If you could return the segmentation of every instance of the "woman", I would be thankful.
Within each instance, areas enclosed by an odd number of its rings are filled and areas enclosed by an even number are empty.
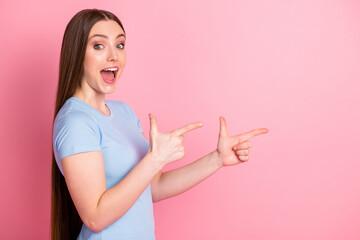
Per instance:
[[[183,134],[203,125],[199,122],[190,124],[168,133],[159,133],[154,115],[150,113],[150,141],[146,140],[139,120],[129,105],[121,101],[105,101],[105,95],[114,92],[118,80],[124,68],[126,60],[125,44],[126,36],[122,23],[115,15],[107,11],[94,9],[86,9],[77,13],[68,24],[64,34],[60,58],[59,79],[53,129],[52,204],[51,238],[57,239],[155,239],[154,230],[153,203],[179,194],[191,188],[223,166],[234,165],[248,160],[249,138],[269,131],[265,127],[234,136],[227,135],[225,119],[220,116],[220,131],[217,149],[189,165],[163,173],[161,169],[166,165],[184,157]]]

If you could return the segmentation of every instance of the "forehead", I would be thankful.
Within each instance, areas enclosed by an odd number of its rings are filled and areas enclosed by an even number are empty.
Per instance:
[[[89,34],[89,38],[94,34],[101,34],[109,36],[110,38],[116,36],[117,36],[120,34],[124,34],[124,32],[118,23],[112,20],[104,20],[97,22],[91,29]]]

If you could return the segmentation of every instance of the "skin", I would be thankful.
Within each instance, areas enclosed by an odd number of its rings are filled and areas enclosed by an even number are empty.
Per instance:
[[[153,202],[157,202],[181,194],[196,185],[223,167],[236,165],[249,160],[249,149],[251,145],[249,139],[268,132],[266,128],[255,129],[248,132],[232,136],[228,135],[226,122],[224,117],[220,117],[220,127],[217,148],[199,159],[185,166],[165,172],[161,171],[165,165],[183,158],[185,154],[183,143],[185,133],[203,127],[201,122],[191,123],[167,133],[160,133],[155,115],[151,113],[149,114],[150,128],[149,151],[139,163],[117,184],[111,188],[107,190],[103,156],[101,151],[83,152],[66,157],[61,160],[65,178],[71,197],[84,224],[93,231],[98,233],[120,218],[126,213],[150,184]],[[109,38],[94,37],[88,43],[84,63],[84,76],[81,81],[81,85],[73,96],[78,97],[105,115],[110,114],[105,104],[105,95],[114,92],[118,81],[126,62],[126,52],[119,43],[125,43],[125,37],[115,39],[119,34],[123,34],[121,27],[115,22],[111,20],[97,22],[90,31],[89,38],[94,34],[103,34]],[[119,69],[115,84],[108,84],[102,80],[100,73],[101,69],[118,65]],[[98,46],[94,48],[95,44],[102,44],[102,47]]]
[[[88,42],[85,55],[84,64],[84,74],[81,80],[81,87],[77,89],[77,90],[73,96],[81,99],[105,115],[109,115],[109,111],[105,104],[105,95],[115,92],[115,89],[126,63],[125,36],[117,37],[119,35],[125,33],[119,25],[119,24],[112,20],[110,21],[100,21],[95,24],[89,33]],[[104,68],[112,67],[115,66],[120,67],[116,76],[116,80],[114,84],[109,84],[103,81],[100,72]],[[101,34],[107,36],[108,38],[98,36],[92,37],[95,34]]]

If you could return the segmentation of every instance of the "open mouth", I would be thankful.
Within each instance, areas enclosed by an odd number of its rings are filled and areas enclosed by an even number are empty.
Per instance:
[[[111,68],[107,68],[100,71],[100,73],[102,77],[105,82],[111,82],[115,81],[117,75],[118,69],[119,71],[118,67],[109,67]]]

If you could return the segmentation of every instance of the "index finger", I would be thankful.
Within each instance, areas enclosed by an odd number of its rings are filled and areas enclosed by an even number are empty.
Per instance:
[[[240,142],[246,141],[247,140],[252,137],[267,133],[270,131],[266,128],[258,128],[260,129],[255,129],[242,134],[240,134]]]
[[[186,125],[171,132],[178,136],[182,135],[190,131],[200,127],[202,126],[202,123],[200,122],[196,122],[198,123],[194,123]]]

